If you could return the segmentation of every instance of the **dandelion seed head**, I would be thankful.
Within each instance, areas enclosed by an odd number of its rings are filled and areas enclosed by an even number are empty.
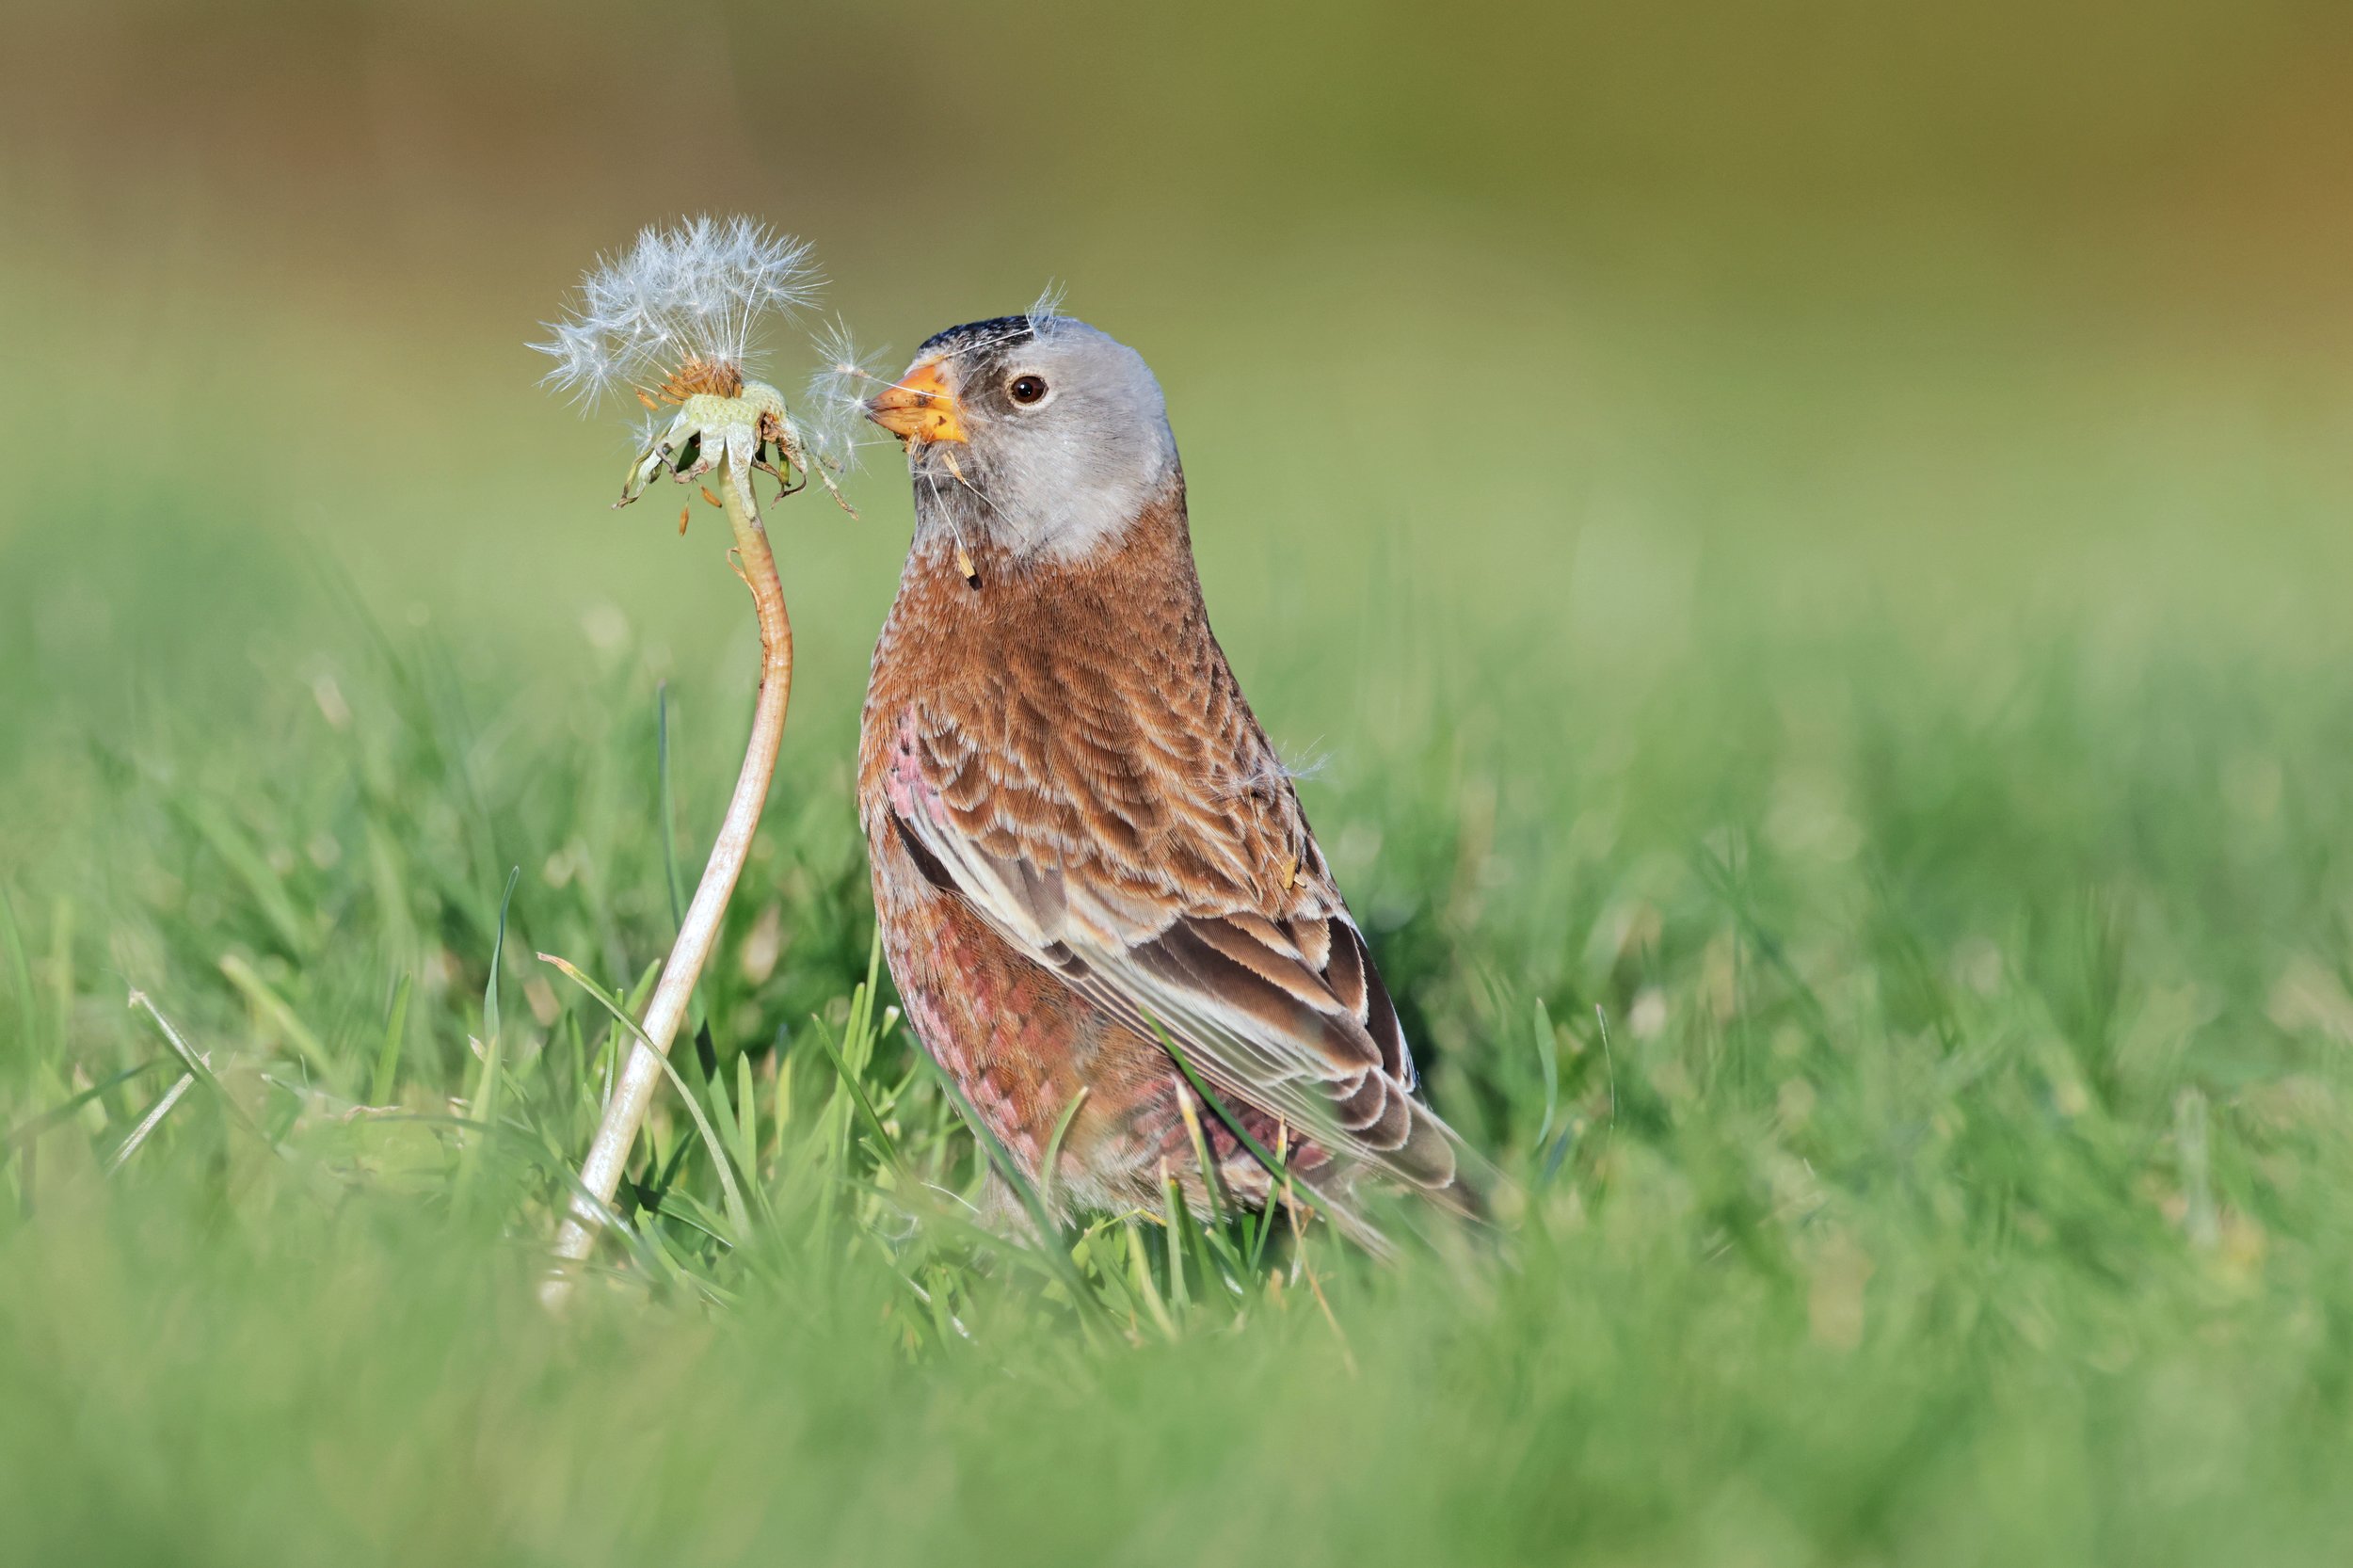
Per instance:
[[[556,361],[543,381],[592,408],[609,392],[663,380],[687,364],[708,367],[717,380],[741,379],[767,317],[791,314],[812,302],[823,281],[805,244],[744,216],[721,219],[701,216],[666,226],[648,226],[628,248],[603,258],[586,274],[563,321],[547,324],[550,340],[530,345]]]

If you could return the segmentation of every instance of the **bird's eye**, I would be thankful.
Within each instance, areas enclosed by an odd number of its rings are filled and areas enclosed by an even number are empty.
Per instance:
[[[1011,397],[1017,405],[1034,405],[1044,398],[1048,390],[1047,383],[1038,376],[1026,374],[1016,377],[1011,382],[1008,390]]]

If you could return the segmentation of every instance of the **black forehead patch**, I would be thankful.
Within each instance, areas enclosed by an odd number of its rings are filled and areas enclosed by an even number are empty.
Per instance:
[[[990,319],[952,328],[926,340],[916,352],[918,360],[962,354],[1030,341],[1036,334],[1029,317],[1016,315]]]

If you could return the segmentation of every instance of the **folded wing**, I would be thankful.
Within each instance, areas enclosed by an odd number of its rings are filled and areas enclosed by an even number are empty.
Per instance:
[[[1446,1191],[1457,1178],[1456,1139],[1415,1096],[1416,1069],[1393,1003],[1312,840],[1290,784],[1237,694],[1224,727],[1226,744],[1194,751],[1150,744],[1151,725],[1091,726],[1068,712],[1028,732],[1047,739],[1035,752],[970,733],[954,718],[912,703],[900,716],[888,789],[898,835],[927,877],[964,899],[1008,941],[1147,1038],[1161,1029],[1222,1098],[1278,1116],[1339,1157],[1339,1169],[1369,1166],[1423,1189]]]

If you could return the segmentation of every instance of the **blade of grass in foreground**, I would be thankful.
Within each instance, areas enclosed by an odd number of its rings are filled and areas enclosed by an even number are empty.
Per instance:
[[[468,1138],[461,1157],[454,1194],[461,1208],[469,1200],[488,1140],[495,1135],[504,1088],[503,1036],[500,1000],[500,975],[509,908],[520,876],[520,865],[511,870],[501,903],[489,962],[483,1006],[482,1067],[467,1103],[477,1130]]]
[[[904,1168],[896,1144],[875,1109],[860,1079],[849,1066],[842,1049],[836,1046],[822,1019],[812,1016],[811,1020],[817,1041],[831,1065],[857,1117],[872,1139],[884,1163],[895,1172]]]
[[[156,1057],[122,1069],[78,1092],[46,1111],[37,1113],[0,1138],[0,1149],[13,1149],[20,1144],[37,1140],[50,1128],[69,1119],[83,1107],[95,1101],[114,1089],[169,1062],[171,1057]]]
[[[196,1082],[195,1075],[184,1072],[120,1145],[105,1168],[110,1176],[120,1170],[137,1149],[152,1134]]]
[[[244,995],[255,1010],[276,1025],[288,1043],[294,1047],[307,1067],[331,1085],[341,1080],[341,1064],[292,1007],[243,956],[232,952],[222,956],[218,966],[223,975]]]
[[[398,981],[392,1001],[383,1037],[371,1078],[368,1103],[375,1106],[388,1105],[391,1100],[403,1045],[412,978],[405,972]]]
[[[282,1159],[285,1152],[214,1074],[208,1061],[193,1049],[145,993],[135,989],[129,996],[129,1005],[143,1010],[152,1017],[188,1073],[208,1089],[232,1121]]]
[[[1039,1180],[1041,1202],[1050,1210],[1060,1151],[1070,1126],[1091,1093],[1091,1086],[1081,1085],[1061,1113],[1053,1128],[1041,1161]]]
[[[39,1043],[38,1002],[29,959],[15,913],[12,894],[7,886],[0,885],[0,937],[5,936],[17,999],[20,1020],[20,1049],[28,1055],[36,1050]]]

